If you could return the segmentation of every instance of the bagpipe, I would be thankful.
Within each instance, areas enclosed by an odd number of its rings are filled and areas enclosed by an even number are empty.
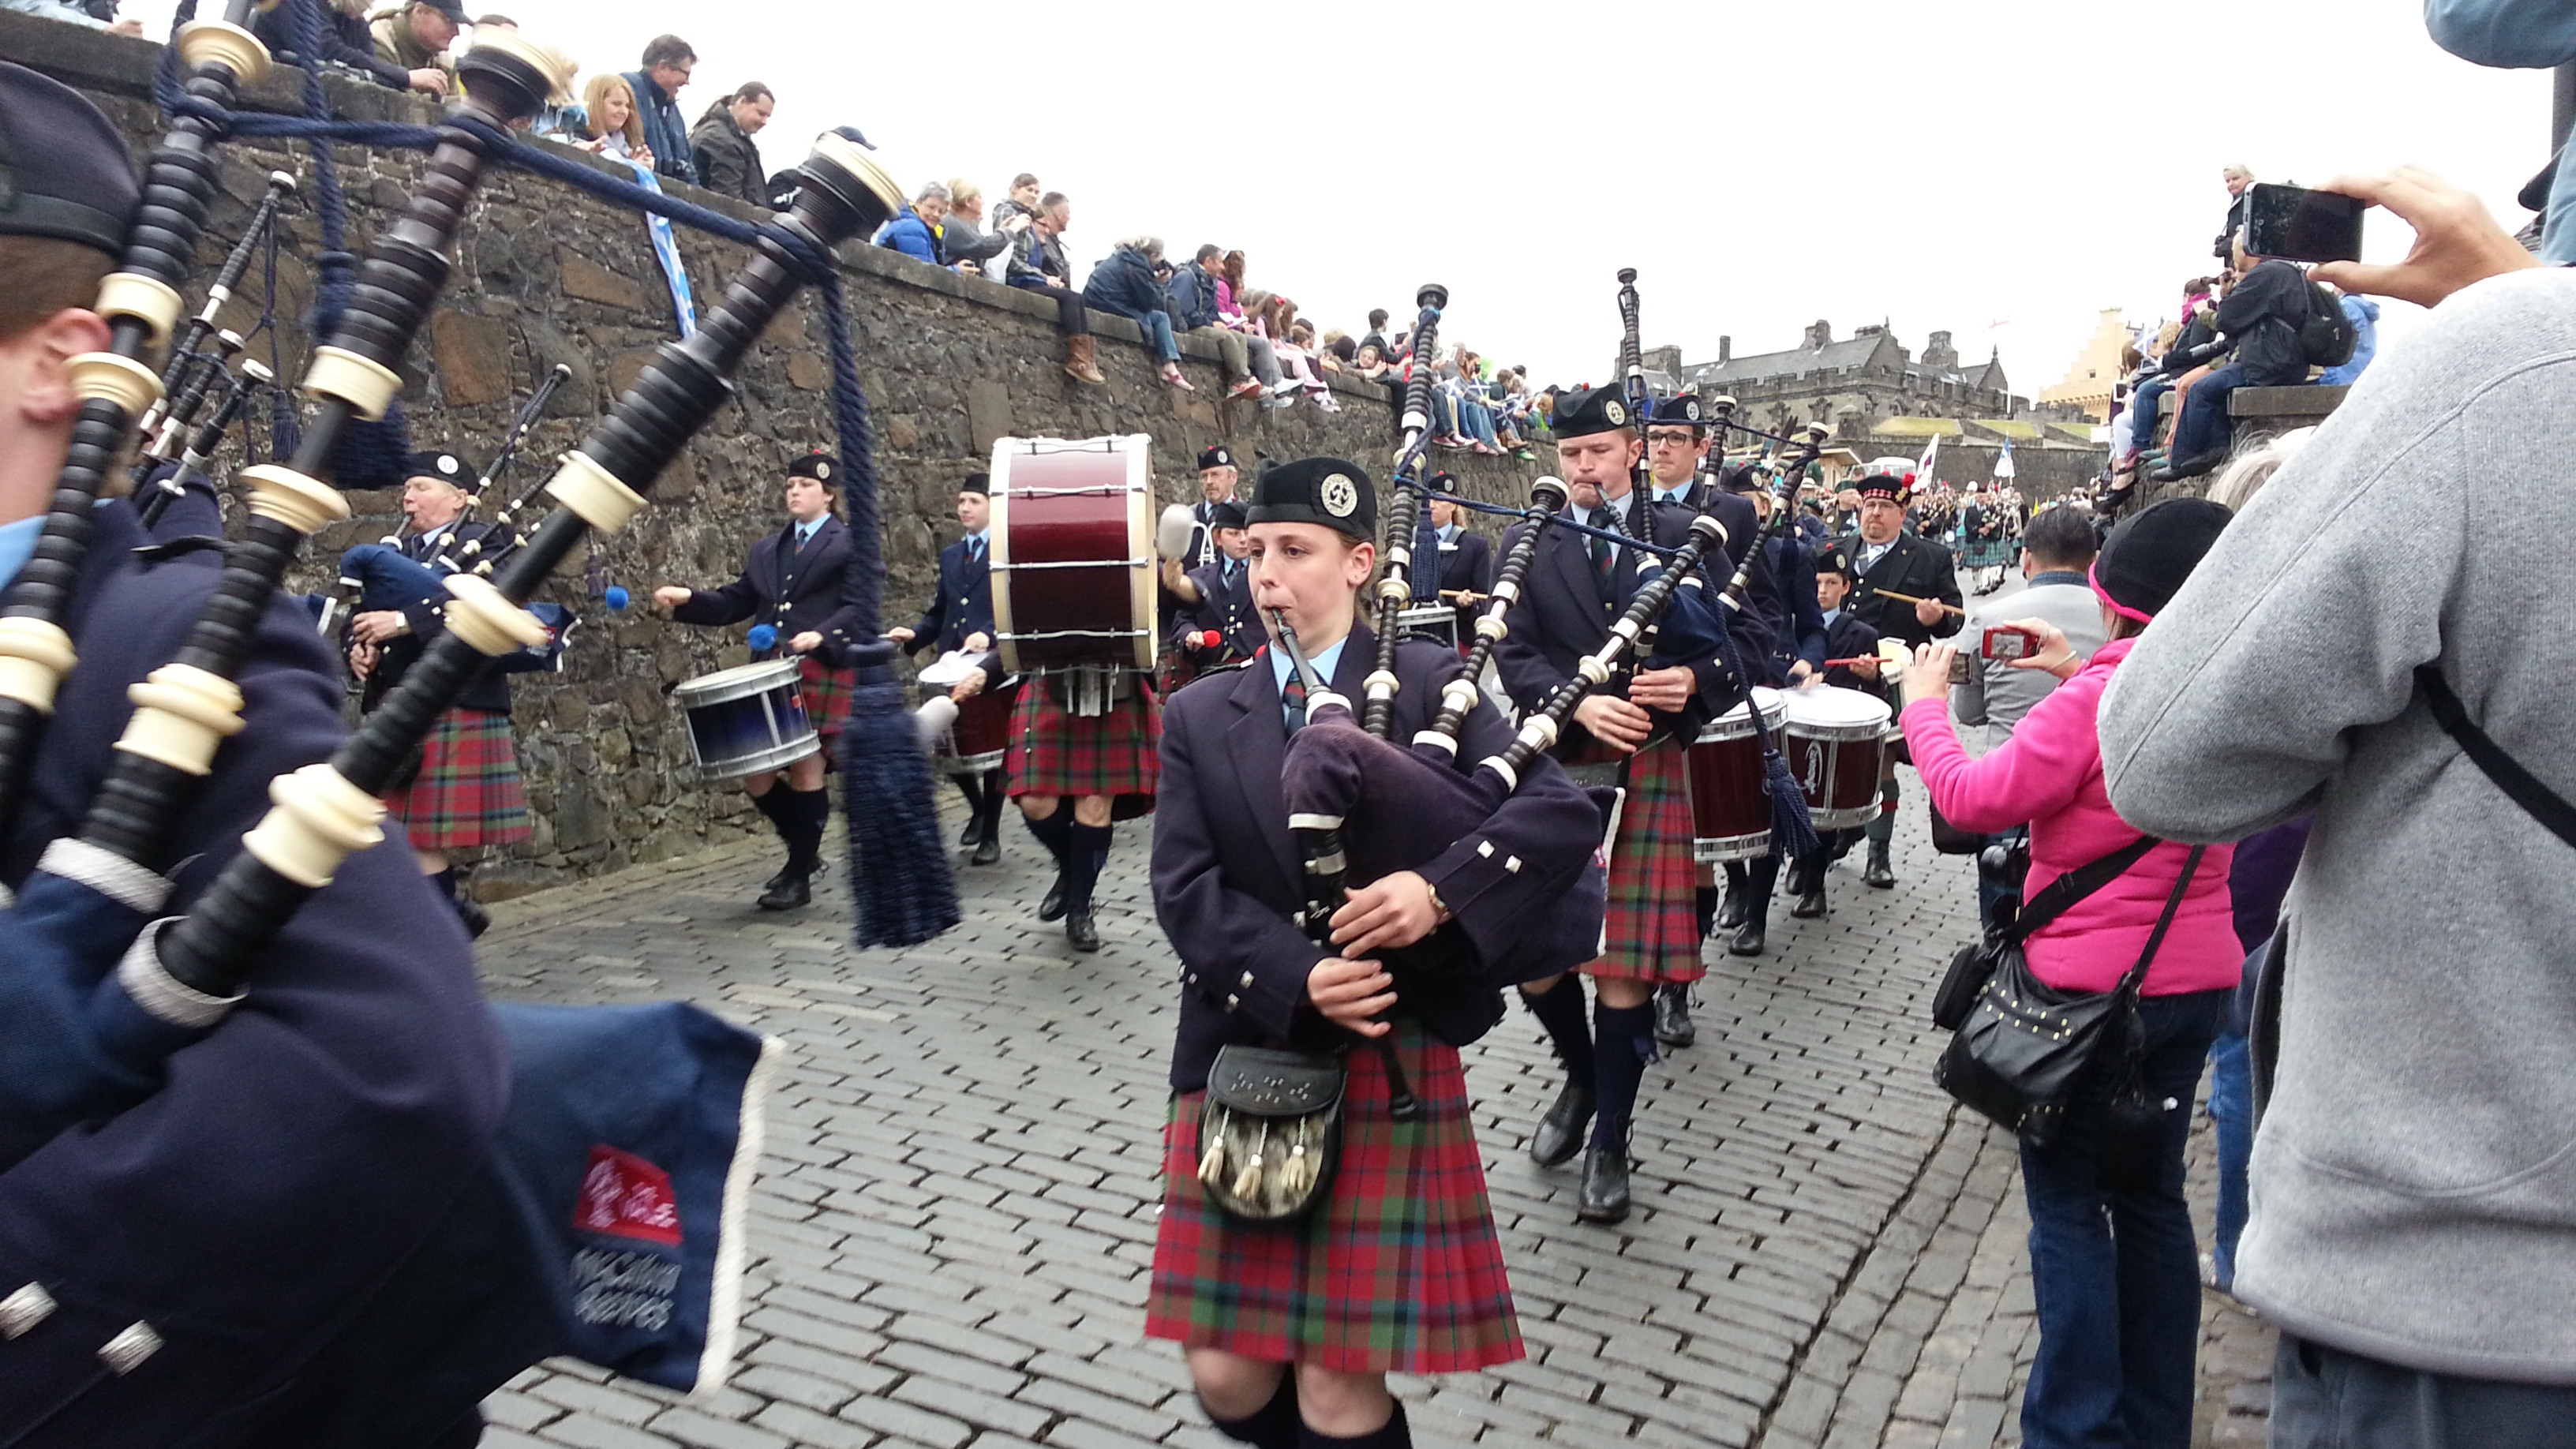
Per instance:
[[[179,655],[137,684],[113,765],[75,833],[53,841],[0,917],[0,1173],[63,1134],[112,1117],[165,1089],[169,1059],[214,1031],[256,990],[282,930],[350,855],[383,842],[381,796],[435,723],[491,661],[544,642],[548,630],[521,605],[587,535],[631,522],[659,474],[730,395],[729,378],[777,314],[809,283],[824,289],[844,457],[857,460],[852,521],[872,549],[877,530],[870,441],[829,254],[897,213],[902,190],[859,146],[827,133],[804,164],[793,210],[755,228],[708,212],[693,222],[757,248],[697,332],[660,353],[544,486],[558,508],[498,554],[430,581],[445,596],[446,630],[333,758],[273,780],[273,807],[185,912],[167,916],[180,825],[244,721],[239,677],[264,614],[306,536],[349,514],[332,468],[344,432],[384,418],[401,386],[396,369],[443,286],[457,229],[496,158],[554,173],[561,167],[510,137],[569,81],[570,63],[512,30],[488,26],[457,65],[461,81],[405,210],[374,239],[301,384],[313,412],[289,460],[243,468],[249,514]],[[636,1008],[492,1007],[513,1059],[509,1110],[492,1155],[437,1231],[342,1331],[391,1333],[432,1347],[415,1378],[470,1403],[540,1356],[564,1352],[670,1388],[713,1389],[729,1366],[743,1257],[741,1219],[758,1150],[759,1107],[778,1046],[689,1005]],[[269,54],[247,28],[253,0],[231,0],[224,19],[183,25],[174,44],[187,72],[169,131],[154,152],[123,255],[97,301],[113,341],[67,368],[82,408],[40,545],[0,608],[0,825],[14,819],[58,684],[78,663],[66,626],[103,484],[165,388],[151,357],[177,331],[182,285],[215,183],[214,147],[235,128],[284,119],[235,114],[237,93],[266,76]],[[920,763],[886,647],[865,660],[848,746],[860,942],[926,940],[958,918]],[[578,183],[628,204],[686,207],[590,177]],[[917,825],[928,841],[882,839]]]
[[[1393,668],[1399,636],[1398,618],[1416,596],[1410,570],[1422,534],[1417,526],[1422,504],[1421,472],[1430,425],[1431,364],[1436,358],[1440,315],[1450,299],[1446,287],[1428,282],[1417,293],[1418,318],[1413,333],[1414,366],[1410,370],[1401,421],[1402,438],[1389,503],[1383,521],[1383,569],[1374,605],[1375,665],[1364,681],[1364,722],[1368,732],[1383,739],[1391,731],[1393,702],[1400,684]],[[1436,576],[1437,555],[1431,561]]]

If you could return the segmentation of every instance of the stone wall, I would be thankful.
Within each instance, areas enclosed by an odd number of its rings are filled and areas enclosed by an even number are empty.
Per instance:
[[[1214,346],[1185,338],[1190,394],[1164,388],[1132,322],[1093,313],[1108,388],[1085,387],[1063,375],[1053,303],[856,244],[841,253],[860,374],[875,418],[889,572],[884,623],[908,622],[926,597],[940,544],[954,536],[953,489],[1002,436],[1151,434],[1158,492],[1165,502],[1196,498],[1195,452],[1221,438],[1245,456],[1346,455],[1382,473],[1397,439],[1387,394],[1371,384],[1341,383],[1338,412],[1224,402]],[[673,328],[671,307],[640,216],[505,167],[490,176],[458,241],[453,280],[406,366],[405,401],[415,445],[451,447],[478,461],[503,432],[532,380],[559,361],[573,372],[528,440],[507,492],[525,491],[633,379]],[[585,602],[584,569],[572,569],[547,595],[586,609],[562,674],[515,680],[518,751],[538,823],[535,840],[479,872],[486,894],[508,893],[681,853],[736,836],[758,823],[735,790],[697,785],[667,692],[678,681],[748,660],[742,629],[680,628],[636,608],[619,617]],[[774,326],[737,379],[737,393],[652,492],[655,505],[621,536],[599,543],[586,571],[643,599],[657,583],[719,584],[738,573],[747,544],[784,520],[778,479],[788,458],[833,442],[825,327],[810,298]],[[157,45],[0,11],[0,54],[86,90],[133,138],[138,164],[161,129],[148,89]],[[222,150],[222,185],[191,306],[275,168],[311,179],[311,156],[299,145],[241,141]],[[353,246],[362,246],[403,206],[420,154],[336,148]],[[276,286],[286,377],[300,375],[318,222],[309,204],[295,208]],[[353,492],[354,519],[317,540],[298,585],[318,586],[341,547],[383,536],[399,521],[394,492]],[[743,249],[683,230],[679,244],[703,311],[746,258]],[[1518,503],[1539,465],[1447,455],[1471,495]],[[427,121],[427,105],[385,89],[332,81],[333,102],[347,115]],[[268,110],[292,107],[297,77],[281,69],[252,101]],[[247,330],[265,299],[256,268],[230,324]],[[886,158],[906,182],[937,157]],[[751,216],[750,210],[683,187],[691,199]],[[1389,290],[1409,293],[1419,278],[1389,278]],[[792,159],[773,143],[771,165]]]

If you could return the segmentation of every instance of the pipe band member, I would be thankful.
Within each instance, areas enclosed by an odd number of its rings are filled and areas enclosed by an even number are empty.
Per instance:
[[[488,927],[488,914],[460,885],[450,852],[507,846],[530,839],[532,828],[516,759],[508,675],[487,662],[474,685],[435,724],[410,775],[385,798],[389,812],[404,823],[421,869],[452,902],[473,936]],[[408,463],[401,504],[412,531],[398,544],[401,556],[443,577],[460,548],[491,533],[491,524],[465,518],[476,473],[457,456],[444,452],[415,454]],[[445,591],[439,590],[389,608],[358,613],[351,621],[350,671],[364,681],[360,710],[371,713],[392,692],[444,627]]]
[[[1826,628],[1826,659],[1856,661],[1829,666],[1821,676],[1823,685],[1881,694],[1888,683],[1875,655],[1880,635],[1849,608],[1858,575],[1841,543],[1829,543],[1814,562],[1816,604]],[[1829,912],[1826,890],[1827,867],[1858,831],[1819,831],[1819,848],[1792,861],[1790,873],[1794,899],[1790,914],[1799,919],[1823,919]]]
[[[1194,680],[1167,705],[1152,870],[1154,906],[1182,964],[1164,1183],[1147,1309],[1147,1336],[1181,1343],[1200,1403],[1225,1437],[1267,1449],[1394,1449],[1412,1444],[1402,1406],[1386,1392],[1388,1373],[1465,1373],[1524,1356],[1487,1194],[1456,1044],[1428,1028],[1451,1002],[1399,999],[1377,956],[1455,923],[1488,964],[1532,936],[1598,843],[1598,813],[1551,761],[1537,761],[1520,789],[1441,857],[1358,886],[1334,920],[1339,948],[1317,945],[1293,922],[1305,892],[1281,787],[1283,757],[1307,698],[1280,650],[1266,647],[1256,659]],[[1351,1032],[1393,1041],[1423,1116],[1401,1124],[1390,1115],[1389,1079],[1374,1050],[1349,1051],[1340,1164],[1326,1200],[1292,1224],[1245,1224],[1209,1203],[1199,1180],[1198,1129],[1210,1065],[1228,1043],[1327,1051]],[[1274,467],[1259,482],[1249,518],[1256,605],[1283,612],[1321,675],[1358,700],[1377,648],[1357,605],[1376,565],[1374,488],[1356,463],[1317,457]],[[1428,640],[1398,645],[1394,739],[1427,727],[1460,663],[1454,652]],[[1492,708],[1470,713],[1456,757],[1465,769],[1508,746],[1511,730]],[[1484,1026],[1450,1033],[1473,1041]]]
[[[1587,1028],[1582,991],[1561,976],[1525,985],[1521,997],[1546,1029],[1569,1079],[1532,1137],[1531,1156],[1548,1167],[1585,1155],[1577,1212],[1586,1221],[1617,1222],[1629,1211],[1628,1152],[1630,1117],[1646,1065],[1655,1058],[1653,989],[1664,984],[1688,985],[1703,976],[1686,752],[1701,723],[1733,702],[1740,684],[1711,653],[1614,679],[1581,700],[1559,755],[1576,763],[1617,762],[1626,793],[1610,858],[1610,901],[1602,955],[1581,970],[1593,979],[1598,1000]],[[1601,646],[1639,588],[1640,551],[1605,539],[1551,527],[1542,536],[1522,594],[1505,618],[1509,631],[1491,655],[1506,692],[1526,715],[1576,674],[1577,660]],[[1573,493],[1566,512],[1573,521],[1673,546],[1686,541],[1694,510],[1674,503],[1653,504],[1632,491],[1632,471],[1644,447],[1635,419],[1615,386],[1561,396],[1554,420],[1560,467]],[[1704,571],[1711,580],[1729,578],[1756,542],[1755,511],[1745,499],[1721,495],[1706,508],[1725,530],[1726,564],[1710,561]],[[1771,643],[1754,610],[1727,610],[1738,654],[1748,661],[1767,657]],[[1507,555],[1518,535],[1506,532]]]
[[[784,493],[788,524],[750,546],[741,576],[719,589],[701,590],[666,584],[653,595],[678,623],[722,627],[750,620],[774,627],[777,651],[801,657],[801,692],[809,720],[820,734],[822,749],[779,770],[744,778],[742,786],[788,848],[786,863],[765,884],[756,904],[763,910],[795,909],[811,903],[811,877],[821,864],[820,846],[831,808],[823,777],[849,710],[856,676],[846,660],[858,611],[849,596],[855,584],[850,537],[836,510],[840,463],[819,449],[792,461],[786,469]]]
[[[1253,605],[1246,512],[1238,503],[1224,502],[1211,506],[1206,524],[1214,555],[1209,561],[1184,571],[1179,560],[1161,561],[1162,585],[1186,607],[1183,648],[1194,656],[1192,675],[1234,660],[1248,659],[1261,648],[1267,636]],[[1203,643],[1201,636],[1212,633],[1219,637],[1213,647]]]
[[[965,536],[941,550],[934,595],[916,625],[891,629],[887,635],[915,655],[925,650],[986,654],[993,650],[995,623],[990,569],[989,474],[976,471],[959,484],[955,511]],[[969,820],[958,844],[972,849],[971,864],[993,865],[1000,857],[999,815],[1005,799],[1003,770],[950,775],[969,806]],[[971,673],[950,691],[959,704],[983,691],[990,681],[981,671]]]
[[[1447,471],[1437,471],[1426,482],[1432,496],[1427,501],[1427,519],[1432,543],[1420,556],[1437,557],[1437,596],[1455,607],[1457,634],[1463,648],[1474,641],[1476,622],[1491,594],[1498,565],[1489,540],[1470,526],[1466,509],[1457,501],[1458,481]]]
[[[1856,532],[1839,540],[1857,575],[1857,587],[1848,608],[1883,637],[1894,637],[1916,648],[1957,634],[1964,624],[1963,599],[1950,550],[1908,528],[1908,509],[1917,501],[1915,473],[1891,467],[1855,479],[1852,486],[1859,496]],[[1871,888],[1888,889],[1896,884],[1889,858],[1899,792],[1895,770],[1899,759],[1892,749],[1887,756],[1881,785],[1882,812],[1862,828],[1869,847],[1862,881]],[[1899,704],[1896,679],[1888,679],[1880,691],[1893,708]],[[1885,597],[1878,591],[1887,589],[1925,601],[1917,604]],[[1850,849],[1847,839],[1838,846],[1837,857]]]
[[[1157,788],[1160,712],[1151,673],[1112,666],[1080,666],[1070,671],[1045,673],[1021,688],[1015,703],[1005,770],[1029,831],[1056,858],[1057,876],[1037,909],[1040,921],[1063,920],[1067,942],[1078,952],[1097,952],[1101,943],[1093,917],[1093,895],[1114,839],[1114,822],[1152,812]],[[985,666],[988,685],[999,677],[998,655]]]

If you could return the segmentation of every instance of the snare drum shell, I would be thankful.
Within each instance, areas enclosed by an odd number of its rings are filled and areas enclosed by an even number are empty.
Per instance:
[[[1097,665],[1151,671],[1158,653],[1149,437],[1141,434],[1080,441],[1010,438],[997,440],[993,453],[990,533],[996,642],[1005,671],[1015,673]]]
[[[1883,699],[1863,692],[1829,687],[1791,700],[1784,730],[1787,760],[1809,804],[1812,823],[1818,831],[1860,828],[1881,811],[1880,788],[1889,713]]]
[[[683,716],[698,773],[704,780],[728,780],[775,770],[819,751],[822,744],[803,706],[801,661],[790,658],[753,663],[684,682],[673,689],[673,699]]]
[[[1771,818],[1763,752],[1766,735],[1776,748],[1784,707],[1778,691],[1756,687],[1751,719],[1741,706],[1705,727],[1686,753],[1694,824],[1694,860],[1703,865],[1757,857],[1770,850]]]

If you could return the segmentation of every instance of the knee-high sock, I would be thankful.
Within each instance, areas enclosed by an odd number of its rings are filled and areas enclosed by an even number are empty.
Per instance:
[[[1597,1150],[1625,1150],[1630,1122],[1646,1065],[1654,1058],[1652,1005],[1618,1008],[1597,1002],[1593,1011],[1596,1042],[1596,1112],[1590,1145]]]
[[[1704,885],[1696,887],[1695,906],[1699,938],[1704,940],[1711,934],[1720,897],[1720,887]],[[1739,867],[1730,862],[1726,868],[1731,883]]]
[[[985,798],[986,794],[983,777],[976,774],[963,773],[950,777],[968,805],[970,817],[980,819],[985,809]]]
[[[1411,1449],[1412,1444],[1405,1409],[1401,1401],[1395,1401],[1390,1421],[1376,1430],[1359,1436],[1337,1436],[1326,1434],[1310,1426],[1301,1425],[1297,1449]]]
[[[1092,826],[1076,822],[1071,826],[1065,866],[1065,902],[1068,913],[1089,911],[1096,882],[1106,863],[1114,832],[1113,825]]]
[[[1060,870],[1067,868],[1070,833],[1073,828],[1072,813],[1068,805],[1060,804],[1055,813],[1042,819],[1024,816],[1029,831],[1054,857]]]
[[[997,831],[1000,812],[1007,801],[1005,772],[997,768],[980,777],[982,796],[978,818],[983,834],[990,835]]]
[[[1585,1017],[1585,995],[1579,978],[1568,976],[1543,995],[1519,991],[1522,1002],[1545,1029],[1560,1062],[1565,1066],[1571,1081],[1589,1084],[1596,1076],[1592,1035]]]
[[[830,795],[828,789],[805,791],[775,788],[769,793],[785,797],[779,807],[781,834],[787,841],[790,851],[789,869],[809,874],[820,866],[820,845],[829,819]]]
[[[1882,782],[1881,793],[1882,810],[1865,823],[1863,830],[1864,836],[1874,847],[1883,846],[1891,841],[1895,823],[1895,811],[1899,797],[1899,783],[1893,779]]]
[[[758,795],[750,797],[754,806],[769,822],[783,843],[787,843],[793,853],[793,830],[787,818],[781,812],[790,792],[783,780],[773,782],[768,790]]]
[[[1748,922],[1763,923],[1781,868],[1781,857],[1775,852],[1744,862],[1743,895]]]
[[[1300,1420],[1294,1367],[1290,1366],[1283,1374],[1281,1384],[1269,1401],[1252,1415],[1236,1420],[1222,1419],[1209,1411],[1211,1425],[1226,1438],[1262,1449],[1299,1449]]]

